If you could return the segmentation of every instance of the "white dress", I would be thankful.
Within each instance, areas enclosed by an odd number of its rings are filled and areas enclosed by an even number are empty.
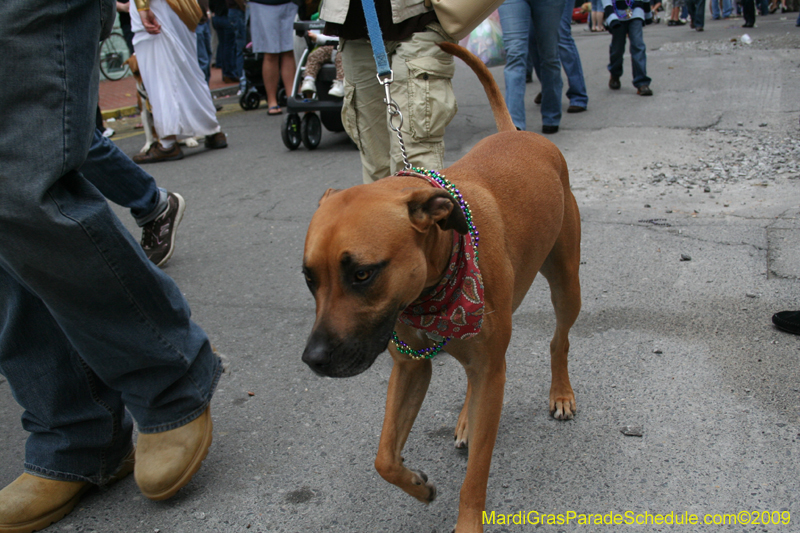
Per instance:
[[[208,85],[198,63],[196,37],[195,33],[191,32],[164,0],[151,0],[151,9],[161,27],[161,32],[155,35],[147,33],[135,8],[131,9],[131,26],[134,33],[133,43],[143,81],[151,104],[155,128],[160,138],[175,135],[180,139],[200,135],[211,135],[220,131],[216,116],[216,112]]]

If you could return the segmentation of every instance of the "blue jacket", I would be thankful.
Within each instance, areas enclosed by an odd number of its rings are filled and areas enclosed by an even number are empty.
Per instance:
[[[649,0],[601,0],[604,7],[605,21],[605,25],[610,28],[623,21],[638,18],[643,20],[644,24],[652,24],[653,18],[650,8],[651,8]],[[626,18],[625,16],[628,9],[631,9],[631,16]]]

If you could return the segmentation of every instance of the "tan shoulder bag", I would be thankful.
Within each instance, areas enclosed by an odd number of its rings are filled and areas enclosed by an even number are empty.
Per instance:
[[[465,37],[502,4],[505,0],[425,0],[426,6],[432,6],[443,29],[457,41]]]

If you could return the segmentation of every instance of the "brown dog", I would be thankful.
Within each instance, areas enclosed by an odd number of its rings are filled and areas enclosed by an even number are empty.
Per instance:
[[[457,533],[481,532],[491,458],[502,410],[505,378],[505,356],[512,330],[512,313],[521,304],[538,271],[548,280],[557,321],[551,347],[550,411],[556,419],[572,419],[577,407],[568,374],[568,333],[581,308],[579,277],[580,249],[580,220],[577,204],[570,190],[566,163],[558,148],[539,134],[516,131],[499,90],[488,70],[477,58],[459,46],[444,43],[440,47],[465,61],[476,73],[486,90],[500,132],[481,141],[459,161],[441,172],[459,189],[471,210],[471,217],[480,233],[479,265],[485,292],[485,309],[481,331],[469,340],[452,339],[445,349],[464,366],[468,379],[466,399],[455,428],[456,446],[470,445],[466,476],[461,489]],[[393,331],[415,351],[435,345],[428,336],[398,320],[402,312],[441,280],[450,263],[454,231],[464,235],[469,229],[461,208],[449,193],[415,176],[395,176],[341,191],[327,190],[311,222],[306,239],[303,270],[316,302],[316,319],[302,358],[317,373],[333,377],[349,377],[365,371],[388,346],[394,363],[388,388],[385,418],[375,465],[381,476],[424,503],[432,502],[437,492],[425,474],[406,468],[401,453],[429,385],[432,369],[430,360],[414,360],[389,344]]]

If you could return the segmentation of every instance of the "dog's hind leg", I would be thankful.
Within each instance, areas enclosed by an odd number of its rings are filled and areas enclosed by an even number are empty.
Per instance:
[[[549,400],[549,409],[554,418],[561,420],[573,419],[576,409],[575,395],[570,383],[568,369],[569,331],[577,319],[581,306],[581,297],[579,275],[580,253],[580,219],[573,195],[569,194],[565,198],[565,213],[561,232],[554,246],[540,270],[549,283],[552,301],[556,316],[556,330],[550,346],[552,379]]]
[[[436,489],[423,472],[410,470],[403,463],[402,451],[426,394],[432,373],[430,360],[419,361],[411,360],[390,348],[394,361],[388,387],[385,416],[375,467],[379,474],[387,481],[397,486],[423,503],[430,503],[436,498]]]

